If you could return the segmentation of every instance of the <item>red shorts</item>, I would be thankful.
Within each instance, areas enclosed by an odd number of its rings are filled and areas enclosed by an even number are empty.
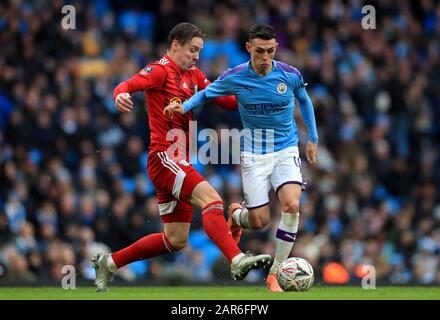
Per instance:
[[[190,201],[193,190],[199,183],[206,180],[185,160],[172,160],[165,151],[161,152],[150,153],[148,158],[147,169],[151,180],[156,190],[157,197],[160,215],[164,223],[177,222],[185,222],[190,223],[192,220],[192,208]]]

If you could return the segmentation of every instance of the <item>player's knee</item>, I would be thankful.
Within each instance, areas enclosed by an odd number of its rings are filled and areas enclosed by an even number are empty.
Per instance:
[[[188,238],[187,237],[179,236],[167,236],[168,240],[172,246],[175,252],[176,251],[183,249],[186,246]]]
[[[261,229],[268,225],[269,221],[269,218],[267,217],[255,217],[249,220],[251,220],[250,222],[252,229],[257,230]]]
[[[286,213],[291,213],[293,214],[299,212],[299,203],[295,201],[291,201],[284,204],[282,206],[282,211]]]
[[[207,188],[205,195],[205,202],[204,204],[205,206],[210,203],[217,201],[222,201],[221,197],[220,196],[216,190],[214,188],[210,187],[211,188]]]
[[[175,251],[178,251],[182,249],[186,246],[187,242],[187,240],[185,239],[177,239],[173,242],[170,241]]]
[[[182,249],[186,246],[187,242],[186,240],[182,240],[184,241],[179,241],[172,244],[175,251],[178,251]]]
[[[201,208],[205,208],[210,203],[218,201],[223,201],[218,193],[208,182],[205,181],[197,185],[193,192],[191,199],[191,204]]]

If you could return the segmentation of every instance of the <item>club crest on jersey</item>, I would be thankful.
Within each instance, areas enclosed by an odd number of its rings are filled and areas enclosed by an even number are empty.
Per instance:
[[[281,82],[281,84],[280,82],[277,86],[277,92],[281,94],[284,94],[287,90],[287,86],[286,84]]]
[[[171,104],[172,103],[177,103],[182,104],[182,100],[178,97],[174,97],[172,98],[171,98],[169,103]]]

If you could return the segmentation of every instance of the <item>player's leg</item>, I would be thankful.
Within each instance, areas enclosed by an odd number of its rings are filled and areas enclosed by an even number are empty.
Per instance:
[[[271,261],[270,255],[265,254],[254,256],[247,254],[243,254],[232,237],[231,233],[227,225],[224,215],[223,201],[213,187],[206,181],[202,181],[195,186],[192,193],[191,202],[194,205],[202,208],[202,214],[203,228],[210,238],[217,246],[231,263],[231,275],[236,280],[240,280],[244,278],[251,269],[263,267]],[[192,180],[189,176],[188,181]]]
[[[148,235],[138,240],[129,246],[111,254],[98,253],[92,258],[96,273],[96,279],[95,284],[97,287],[97,291],[107,291],[107,287],[115,271],[120,268],[133,262],[147,259],[167,253],[174,252],[183,248],[186,244],[188,238],[192,216],[192,209],[190,205],[180,201],[176,201],[171,195],[161,192],[158,193],[159,211],[164,224],[164,231],[162,232]]]
[[[186,246],[188,239],[190,227],[190,223],[176,222],[170,223],[164,223],[164,232],[166,239],[168,239],[169,243],[172,247],[172,252],[177,251],[182,249]]]
[[[276,275],[279,266],[284,260],[288,258],[297,236],[299,220],[299,203],[302,187],[302,179],[300,171],[300,162],[296,148],[294,152],[287,150],[280,155],[280,159],[275,168],[271,178],[273,186],[280,201],[282,211],[280,221],[277,229],[275,242],[276,246],[274,261],[271,267],[267,281],[268,286],[270,291],[282,291],[276,280]]]
[[[251,269],[261,267],[269,263],[271,259],[270,255],[262,255],[255,257],[248,255],[244,255],[233,240],[225,222],[223,210],[223,203],[219,195],[211,185],[186,161],[175,161],[165,152],[159,152],[156,159],[160,159],[160,163],[155,166],[154,162],[149,161],[152,174],[150,176],[159,177],[153,180],[160,182],[175,198],[180,200],[179,203],[190,203],[199,207],[202,209],[202,217],[203,227],[205,231],[211,239],[219,248],[231,263],[231,269],[232,277],[237,280],[243,279]],[[173,176],[172,179],[164,177],[171,172]],[[160,171],[155,167],[164,168]],[[161,172],[158,176],[157,172]]]
[[[129,246],[111,254],[98,253],[93,257],[92,261],[95,267],[96,277],[95,283],[97,287],[97,291],[106,291],[113,274],[118,269],[132,262],[146,259],[166,253],[173,252],[183,247],[188,236],[189,228],[192,216],[192,209],[190,205],[177,200],[173,194],[173,191],[177,190],[183,181],[182,177],[184,173],[179,171],[179,167],[175,165],[170,165],[162,153],[156,153],[149,156],[148,167],[148,172],[157,192],[157,197],[160,215],[164,223],[164,232],[147,235]]]
[[[241,233],[241,228],[246,229],[259,230],[268,224],[269,220],[269,192],[271,187],[270,176],[273,169],[273,159],[269,156],[244,156],[241,165],[243,189],[245,201],[245,206],[238,203],[231,204],[228,211],[229,215],[228,223],[235,239],[238,243]]]
[[[272,260],[270,255],[264,254],[253,256],[249,254],[244,254],[238,247],[231,234],[224,217],[223,201],[214,188],[205,180],[201,181],[201,176],[194,168],[191,172],[187,172],[183,185],[183,194],[188,194],[191,189],[191,204],[202,208],[202,217],[203,227],[205,231],[210,238],[217,246],[231,263],[231,275],[234,280],[240,280],[246,277],[250,270],[263,267],[268,264]]]
[[[129,246],[112,254],[111,255],[109,261],[113,260],[114,265],[112,265],[110,270],[113,271],[133,262],[147,259],[167,253],[175,252],[183,248],[186,244],[188,237],[190,227],[190,223],[178,222],[174,222],[172,223],[165,223],[163,232],[148,235],[136,241],[136,242]]]
[[[165,152],[159,152],[158,157],[160,160],[160,165],[167,170],[161,170],[164,172],[172,172],[174,176],[172,180],[166,186],[175,198],[184,203],[190,203],[202,209],[202,217],[203,227],[205,231],[211,239],[219,248],[229,261],[242,252],[234,243],[231,245],[232,240],[224,218],[223,207],[223,203],[220,197],[216,191],[188,162],[175,160]]]
[[[292,249],[297,236],[299,220],[299,201],[301,190],[301,186],[296,184],[286,184],[280,188],[277,194],[280,201],[282,210],[281,217],[276,233],[275,243],[276,243],[274,262],[270,269],[267,282],[270,287],[271,291],[279,291],[277,281],[275,281],[277,272],[280,264],[288,258]]]
[[[111,257],[114,261],[117,268],[124,266],[132,262],[146,259],[166,253],[174,252],[183,248],[186,244],[188,238],[192,216],[192,208],[188,203],[175,200],[173,196],[162,192],[158,192],[158,200],[159,210],[164,226],[164,232],[149,235],[142,238],[128,247],[112,254]]]
[[[224,219],[224,214],[223,201],[216,191],[208,182],[204,180],[196,184],[192,192],[191,200],[191,204],[202,209],[202,221],[204,230],[211,239],[219,248],[228,260],[232,261],[235,256],[239,255],[241,251],[234,242]],[[188,177],[188,183],[191,183],[191,177]]]
[[[259,230],[263,228],[268,225],[270,217],[269,212],[269,204],[265,204],[256,208],[252,207],[239,205],[235,202],[234,206],[229,206],[234,210],[231,210],[231,214],[234,224],[239,226],[244,229]]]
[[[138,240],[129,246],[111,254],[103,253],[96,253],[92,259],[96,274],[95,284],[97,288],[97,291],[107,291],[107,287],[112,278],[114,273],[118,269],[135,261],[139,261],[175,251],[181,249],[184,245],[185,241],[184,233],[189,231],[189,223],[176,223],[180,226],[173,226],[174,233],[178,229],[180,233],[180,236],[171,238],[174,242],[174,243],[169,240],[166,234],[170,234],[169,228],[165,228],[165,232],[157,233],[148,235]]]

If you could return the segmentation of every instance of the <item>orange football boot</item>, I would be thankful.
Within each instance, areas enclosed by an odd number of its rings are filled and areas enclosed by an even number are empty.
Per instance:
[[[235,223],[232,217],[232,213],[236,210],[238,209],[242,209],[242,205],[238,203],[233,203],[229,206],[228,211],[228,219],[227,224],[231,232],[231,234],[235,242],[238,244],[240,240],[243,231],[241,227]]]
[[[276,275],[274,274],[269,274],[266,280],[266,284],[270,292],[284,292],[282,288],[279,286]]]

